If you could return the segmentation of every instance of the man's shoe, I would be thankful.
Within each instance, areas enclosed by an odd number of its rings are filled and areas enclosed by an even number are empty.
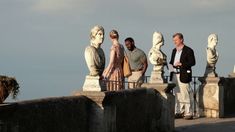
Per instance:
[[[191,115],[188,115],[184,116],[184,119],[187,120],[192,120],[193,118],[193,116]]]

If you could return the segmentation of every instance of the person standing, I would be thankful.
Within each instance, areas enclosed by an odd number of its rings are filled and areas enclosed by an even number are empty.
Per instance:
[[[148,65],[146,54],[140,49],[135,46],[135,43],[133,38],[129,37],[125,39],[125,45],[128,50],[127,50],[126,54],[128,58],[130,65],[130,66],[132,73],[128,78],[128,83],[129,83],[128,87],[130,88],[134,88],[142,86],[141,85],[144,81],[145,77],[145,73],[147,69]]]
[[[103,73],[103,77],[107,80],[107,91],[113,91],[120,90],[124,89],[123,81],[124,81],[123,69],[123,65],[124,53],[124,47],[119,43],[118,38],[119,40],[119,35],[117,31],[116,30],[112,30],[109,35],[110,35],[110,37],[112,44],[110,52],[110,59],[109,63],[107,67],[104,71]]]
[[[195,59],[194,52],[191,48],[185,45],[184,42],[183,34],[181,33],[175,33],[173,36],[173,41],[175,45],[175,47],[172,52],[170,63],[174,69],[171,75],[172,81],[176,84],[176,88],[174,89],[175,97],[175,114],[176,118],[184,117],[184,119],[193,119],[193,112],[192,107],[193,105],[192,92],[189,84],[192,80],[192,71],[191,67],[195,65],[196,63]]]

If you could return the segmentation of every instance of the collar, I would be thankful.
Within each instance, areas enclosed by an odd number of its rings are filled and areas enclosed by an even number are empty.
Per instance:
[[[180,47],[176,47],[176,51],[179,52],[181,52],[185,46],[186,45],[184,45]]]
[[[128,50],[132,53],[133,53],[137,51],[137,50],[136,46],[132,51]]]

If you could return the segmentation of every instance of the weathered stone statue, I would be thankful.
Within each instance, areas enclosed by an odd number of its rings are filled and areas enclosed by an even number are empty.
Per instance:
[[[218,60],[219,56],[219,55],[215,48],[218,42],[218,36],[215,34],[211,34],[210,36],[209,34],[208,40],[207,55],[207,64],[205,74],[205,76],[212,77],[216,77],[218,76],[215,70],[216,68],[215,66]]]
[[[161,125],[165,126],[167,124],[162,124],[166,118],[167,117],[169,117],[174,118],[175,98],[171,91],[176,85],[172,83],[167,83],[164,78],[164,66],[167,66],[167,57],[161,50],[161,48],[164,44],[164,40],[163,35],[159,32],[154,32],[153,35],[152,43],[152,47],[149,52],[148,54],[148,58],[151,64],[153,64],[153,71],[151,72],[151,76],[149,82],[145,83],[144,83],[140,86],[143,88],[150,88],[156,90],[161,96],[162,97],[164,106],[161,108],[165,109],[162,111],[167,111],[171,114],[162,114],[161,116],[162,120],[160,122]],[[174,124],[174,122],[170,121],[166,121],[170,123],[170,124]]]
[[[104,36],[104,28],[100,26],[96,26],[91,29],[90,39],[91,38],[90,44],[85,50],[85,59],[90,72],[89,76],[101,76],[103,72],[105,65],[105,57],[103,49],[101,47],[102,42],[103,44]]]
[[[204,77],[199,77],[199,82],[200,80],[201,84],[199,87],[199,108],[201,113],[200,114],[201,116],[212,117],[223,117],[224,113],[224,100],[223,102],[224,94],[224,86],[225,82],[223,77],[218,77],[217,73],[215,71],[216,67],[215,67],[219,57],[218,53],[215,48],[218,42],[218,36],[215,34],[210,34],[208,38],[207,56],[207,64],[205,72]]]
[[[167,56],[161,51],[161,47],[164,45],[164,40],[163,35],[159,32],[154,32],[153,35],[153,45],[149,52],[148,56],[150,63],[154,65],[150,80],[150,83],[163,83],[164,81],[163,77],[164,75],[164,66],[167,66]]]
[[[90,72],[88,76],[86,78],[85,82],[83,86],[83,91],[101,91],[105,90],[105,87],[101,79],[100,79],[105,67],[105,55],[103,50],[101,47],[102,42],[103,44],[104,38],[104,28],[101,26],[97,26],[99,25],[95,26],[91,29],[90,38],[90,44],[85,50],[85,57],[86,63]]]

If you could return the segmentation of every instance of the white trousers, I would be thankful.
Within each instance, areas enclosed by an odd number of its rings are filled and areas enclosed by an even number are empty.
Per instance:
[[[193,93],[190,87],[190,84],[188,83],[182,83],[180,80],[180,74],[174,74],[172,82],[173,81],[176,85],[175,89],[174,87],[175,103],[175,114],[183,114],[183,112],[185,116],[190,115],[194,114],[193,113],[193,109],[192,111],[193,105]]]
[[[143,84],[144,80],[144,76],[143,76],[141,71],[135,71],[137,72],[132,72],[132,75],[128,77],[128,87],[131,88],[138,88],[142,85],[140,84]]]

